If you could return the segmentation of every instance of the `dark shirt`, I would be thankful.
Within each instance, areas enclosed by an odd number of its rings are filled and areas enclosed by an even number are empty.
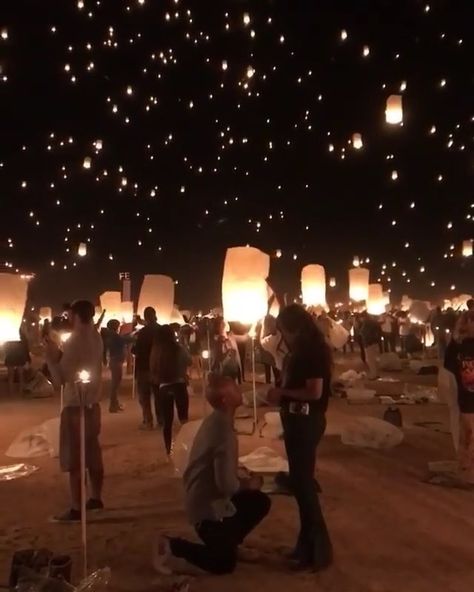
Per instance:
[[[381,334],[381,330],[380,326],[378,322],[372,319],[364,320],[360,329],[360,333],[365,347],[366,347],[380,343]]]
[[[136,372],[140,373],[148,372],[150,368],[150,356],[153,344],[159,328],[157,322],[144,327],[138,332],[136,342],[131,352],[136,356],[135,365]]]
[[[474,413],[474,338],[468,338],[459,343],[455,341],[451,341],[446,350],[444,365],[446,369],[453,373],[456,379],[458,388],[458,402],[461,413]]]
[[[133,341],[133,337],[130,335],[120,335],[115,332],[110,330],[106,330],[104,337],[104,348],[110,359],[121,361],[124,361],[126,356],[126,346]]]
[[[298,390],[306,387],[306,381],[312,379],[319,378],[323,378],[323,391],[320,400],[308,400],[310,411],[324,414],[327,409],[331,386],[331,370],[327,365],[327,361],[320,356],[312,351],[310,346],[301,346],[287,355],[283,366],[282,388],[292,390]],[[282,410],[287,410],[293,399],[286,397],[282,397]]]

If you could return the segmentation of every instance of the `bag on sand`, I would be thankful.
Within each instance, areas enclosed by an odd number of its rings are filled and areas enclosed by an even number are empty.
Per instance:
[[[351,420],[343,427],[341,434],[341,440],[345,445],[378,449],[389,449],[398,445],[402,442],[404,435],[400,429],[383,420],[372,417],[359,417]]]
[[[53,458],[59,456],[59,418],[53,418],[38,426],[23,430],[14,440],[5,453],[6,456],[13,458],[33,458],[48,455]]]

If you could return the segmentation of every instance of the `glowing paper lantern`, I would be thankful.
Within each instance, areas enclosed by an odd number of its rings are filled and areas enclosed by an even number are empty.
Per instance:
[[[401,305],[401,310],[406,312],[410,310],[413,300],[406,295],[404,295],[402,296]]]
[[[464,240],[462,246],[462,256],[465,257],[471,257],[473,254],[473,241],[471,240]]]
[[[351,300],[356,302],[367,301],[369,294],[369,270],[361,267],[356,267],[349,270],[349,293]]]
[[[134,306],[133,302],[129,301],[123,301],[120,306],[121,308],[121,315],[120,320],[124,323],[131,323],[133,322],[134,310]]]
[[[385,297],[384,297],[382,285],[377,283],[378,284],[370,284],[368,290],[367,308],[367,312],[372,315],[382,315],[385,311]]]
[[[171,315],[170,322],[171,323],[175,324],[179,324],[181,326],[185,325],[186,323],[184,318],[181,312],[178,308],[179,307],[174,307]]]
[[[121,306],[121,292],[117,291],[107,291],[100,295],[100,302],[102,311],[106,311],[103,321],[103,326],[105,326],[110,320],[115,319],[120,321],[122,317]]]
[[[83,161],[83,168],[88,169],[92,168],[91,167],[91,158],[89,157],[85,157]]]
[[[156,312],[159,324],[169,324],[171,320],[174,304],[174,294],[175,284],[171,277],[157,274],[145,275],[142,285],[139,298],[137,311],[143,319],[144,309],[149,306],[154,308]]]
[[[19,331],[25,308],[27,295],[28,283],[17,274],[0,273],[0,343],[11,341],[20,341]]]
[[[222,280],[222,296],[224,317],[228,322],[237,321],[246,324],[252,324],[257,322],[265,316],[267,312],[268,301],[266,280],[269,272],[270,259],[268,255],[253,247],[235,247],[227,249]]]
[[[81,258],[82,257],[86,256],[87,252],[87,247],[86,243],[81,242],[79,245],[78,250],[78,254]]]
[[[359,133],[354,133],[352,137],[352,143],[354,148],[358,150],[362,148],[363,147],[363,143],[361,134]]]
[[[360,260],[358,256],[354,256],[353,261],[353,267],[359,267],[360,265]]]
[[[336,287],[336,279],[335,277],[331,277],[329,281],[329,286],[332,288]]]
[[[451,306],[456,310],[458,310],[463,311],[468,310],[467,305],[468,300],[472,299],[472,296],[468,294],[462,294],[452,299]]]
[[[386,291],[383,292],[384,302],[384,306],[386,307],[390,307],[390,292]]]
[[[385,109],[386,122],[390,124],[398,124],[402,123],[403,119],[402,95],[390,95],[386,102],[386,111]]]
[[[52,317],[52,311],[51,307],[41,307],[39,311],[39,315],[40,323],[43,324],[45,320],[51,321]]]
[[[302,270],[301,277],[301,283],[303,302],[306,306],[321,307],[327,310],[326,293],[326,276],[324,266],[314,264],[305,266]]]

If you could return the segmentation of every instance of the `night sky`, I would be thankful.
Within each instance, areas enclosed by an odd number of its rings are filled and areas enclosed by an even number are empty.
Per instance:
[[[119,289],[118,272],[131,271],[134,293],[139,290],[143,273],[166,273],[178,281],[176,301],[186,307],[217,305],[225,247],[250,244],[272,254],[272,277],[277,288],[297,295],[300,267],[311,262],[325,265],[327,277],[336,277],[338,285],[328,299],[343,298],[347,288],[347,273],[355,255],[370,259],[371,281],[379,281],[395,295],[436,299],[474,290],[471,258],[461,257],[462,241],[473,237],[474,46],[472,31],[474,8],[473,0],[345,0],[255,0],[251,2],[224,0],[43,0],[2,0],[0,19],[0,110],[1,271],[35,272],[30,294],[37,305],[57,304],[81,295],[95,298],[105,289]],[[385,122],[386,99],[394,93],[403,96],[403,126]],[[353,148],[353,133],[361,134],[363,148]],[[87,243],[87,256],[78,257],[79,243]]]

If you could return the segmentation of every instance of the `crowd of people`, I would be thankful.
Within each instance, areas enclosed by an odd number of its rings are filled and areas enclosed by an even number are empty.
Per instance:
[[[134,373],[142,415],[141,430],[162,429],[166,456],[172,455],[172,433],[175,408],[180,422],[186,423],[189,412],[188,376],[191,369],[199,376],[207,359],[209,373],[206,395],[213,411],[204,420],[193,443],[187,468],[183,476],[187,514],[202,543],[171,537],[157,537],[153,563],[159,572],[168,573],[177,562],[185,561],[204,571],[218,574],[229,573],[236,567],[238,546],[270,511],[270,499],[261,491],[262,479],[238,468],[238,442],[233,427],[234,412],[243,402],[238,384],[244,381],[247,342],[253,341],[260,362],[265,366],[267,382],[275,380],[267,395],[269,405],[279,406],[289,469],[288,484],[297,504],[300,521],[299,533],[290,560],[297,569],[325,570],[332,562],[332,543],[318,498],[319,486],[314,476],[318,444],[324,435],[333,374],[333,349],[327,338],[327,314],[316,316],[298,304],[283,307],[277,319],[267,317],[249,332],[250,327],[227,323],[221,318],[200,320],[182,327],[158,324],[154,308],[147,307],[138,325],[123,325],[117,320],[111,320],[101,329],[102,318],[94,322],[94,306],[89,301],[77,301],[68,308],[67,313],[43,328],[47,370],[54,383],[63,386],[63,407],[60,420],[60,467],[69,474],[71,508],[53,519],[59,522],[75,522],[81,520],[81,507],[79,427],[80,407],[84,405],[86,457],[90,495],[86,505],[87,511],[104,509],[102,497],[104,470],[99,438],[101,426],[101,387],[104,361],[110,370],[109,412],[117,413],[124,409],[118,397],[123,369],[131,351],[134,356]],[[470,302],[468,311],[461,314],[436,309],[428,320],[446,369],[453,374],[456,383],[460,422],[459,457],[461,478],[474,484],[474,303]],[[376,377],[375,358],[382,352],[410,353],[410,335],[419,330],[406,313],[394,311],[377,317],[362,313],[355,315],[343,313],[338,320],[351,336],[344,350],[358,346],[369,370],[368,379]],[[81,370],[87,370],[87,381],[82,402],[79,397],[78,377]]]

